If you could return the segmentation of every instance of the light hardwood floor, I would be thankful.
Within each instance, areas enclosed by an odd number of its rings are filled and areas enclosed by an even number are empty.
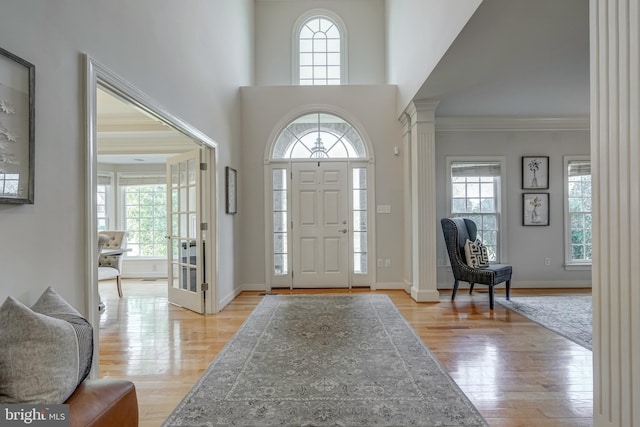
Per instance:
[[[479,288],[471,297],[465,289],[459,291],[455,302],[450,302],[450,290],[442,290],[440,303],[416,303],[403,291],[377,291],[388,295],[403,315],[490,424],[497,427],[592,426],[592,352],[496,304],[494,312],[488,310],[488,295]],[[141,427],[157,427],[165,420],[262,298],[259,292],[243,292],[219,314],[202,316],[167,303],[165,282],[125,280],[123,284],[124,299],[118,298],[114,282],[100,282],[100,293],[107,306],[100,323],[100,376],[130,379],[136,384],[139,402]],[[591,290],[513,290],[512,296],[537,294],[586,294]],[[299,291],[295,293],[344,292],[372,292],[363,288],[350,291],[321,290]],[[288,290],[275,289],[276,294],[292,293]]]

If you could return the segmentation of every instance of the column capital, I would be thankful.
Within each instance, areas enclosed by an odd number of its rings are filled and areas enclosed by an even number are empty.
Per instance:
[[[435,122],[435,112],[440,101],[433,99],[421,99],[413,101],[409,104],[405,110],[405,113],[410,117],[413,124],[420,122]]]

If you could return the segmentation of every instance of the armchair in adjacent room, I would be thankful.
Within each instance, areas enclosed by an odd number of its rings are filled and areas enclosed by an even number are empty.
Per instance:
[[[126,247],[126,232],[122,231],[103,231],[99,233],[108,237],[108,239],[102,247],[102,251],[107,253],[101,253],[98,264],[98,280],[116,279],[118,295],[121,299],[123,295],[121,283],[122,262],[124,255],[124,250]]]
[[[489,286],[490,309],[493,310],[494,306],[494,287],[502,282],[506,282],[506,299],[510,300],[510,283],[512,275],[512,265],[492,264],[480,267],[472,267],[467,264],[465,253],[465,245],[469,239],[473,243],[477,238],[477,226],[472,220],[461,218],[442,218],[441,223],[454,278],[454,285],[452,295],[452,301],[454,300],[460,280],[470,283],[470,294],[472,293],[475,283]]]

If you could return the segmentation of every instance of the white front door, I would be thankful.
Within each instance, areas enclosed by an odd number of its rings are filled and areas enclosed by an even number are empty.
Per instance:
[[[168,237],[169,241],[168,250],[168,301],[172,303],[199,313],[204,313],[204,294],[202,289],[204,261],[202,236],[200,230],[201,218],[201,188],[200,149],[167,159],[167,199]]]
[[[292,164],[292,215],[293,227],[292,231],[293,247],[292,259],[293,269],[293,286],[310,288],[315,287],[349,287],[349,266],[348,241],[349,237],[348,202],[348,168],[346,162],[301,162]]]

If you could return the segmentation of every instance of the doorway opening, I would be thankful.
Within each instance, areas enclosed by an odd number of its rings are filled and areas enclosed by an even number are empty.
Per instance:
[[[88,223],[86,234],[87,252],[89,256],[87,273],[88,293],[88,317],[94,327],[95,343],[99,343],[98,240],[98,231],[117,228],[126,231],[128,238],[129,268],[133,276],[164,277],[168,279],[167,295],[171,303],[173,298],[176,304],[200,313],[213,313],[217,312],[215,265],[217,261],[216,244],[217,229],[216,208],[216,143],[201,132],[164,109],[156,102],[96,61],[86,56],[87,151],[86,194]],[[185,236],[184,241],[178,240],[177,245],[185,244],[188,248],[197,247],[192,256],[184,251],[172,250],[176,243],[171,240],[176,235]],[[169,286],[190,294],[191,304],[173,295]],[[183,164],[171,161],[191,152],[191,159]],[[198,185],[189,185],[197,177]]]

